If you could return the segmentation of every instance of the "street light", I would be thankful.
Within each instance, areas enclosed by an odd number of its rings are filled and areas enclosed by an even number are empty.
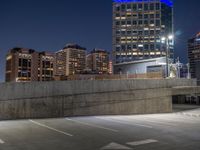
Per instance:
[[[161,37],[161,43],[166,44],[166,79],[169,75],[169,61],[168,58],[169,60],[170,46],[170,40],[171,42],[174,38],[174,36],[173,35],[169,35],[165,37]]]
[[[174,39],[173,38],[173,35],[169,35],[168,38],[170,40]]]
[[[190,79],[190,65],[191,64],[187,63],[187,78]]]
[[[164,37],[162,37],[161,40],[162,43],[165,43],[166,38]]]

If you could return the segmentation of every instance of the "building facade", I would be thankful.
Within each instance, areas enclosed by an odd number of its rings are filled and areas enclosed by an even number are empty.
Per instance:
[[[55,55],[54,53],[46,52],[41,52],[39,53],[38,72],[38,81],[50,81],[54,80],[54,76],[55,64]]]
[[[100,74],[108,74],[109,72],[109,53],[105,50],[99,49],[95,49],[91,51],[90,54],[88,54],[86,58],[87,64],[87,69],[91,70],[93,73]]]
[[[5,78],[6,82],[20,82],[33,81],[37,81],[38,79],[38,54],[35,50],[31,49],[19,48],[14,48],[10,50],[6,57],[6,73]]]
[[[166,56],[167,47],[166,43],[162,44],[161,37],[166,36],[173,34],[173,3],[169,0],[113,0],[113,60],[114,64],[139,60],[155,58]],[[170,57],[174,56],[173,55],[173,48],[174,47],[170,46],[169,50]],[[171,41],[171,45],[173,44]]]
[[[113,74],[113,63],[111,59],[109,62],[109,74]]]
[[[195,37],[188,40],[188,56],[190,69],[191,77],[194,78],[198,78],[196,79],[200,80],[200,33],[198,33]]]
[[[79,73],[83,72],[86,67],[86,48],[84,48],[76,44],[68,44],[61,50],[57,52],[56,53],[56,66],[55,75],[58,76],[67,76],[77,74],[81,74]]]
[[[20,48],[14,48],[10,50],[6,57],[6,73],[5,78],[6,82],[20,82],[39,81],[48,81],[53,80],[54,64],[54,54],[50,53],[44,52],[39,53],[32,49]]]
[[[128,62],[119,63],[114,65],[114,73],[117,74],[144,74],[157,72],[161,72],[163,74],[163,78],[165,76],[166,58],[164,57],[160,57],[158,58],[154,58],[150,59],[140,60],[136,61]]]

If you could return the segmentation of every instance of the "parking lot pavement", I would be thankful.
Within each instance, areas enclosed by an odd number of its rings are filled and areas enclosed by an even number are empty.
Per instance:
[[[200,114],[200,111],[197,109],[200,109],[200,105],[196,105],[182,104],[173,104],[173,111],[176,112],[189,111],[197,110]]]
[[[133,115],[125,116],[104,116],[82,117],[70,117],[55,119],[41,119],[27,120],[5,121],[0,121],[0,150],[73,150],[144,150],[182,150],[200,150],[200,118],[179,113],[178,112],[170,114]],[[194,113],[200,113],[199,109],[194,110]]]

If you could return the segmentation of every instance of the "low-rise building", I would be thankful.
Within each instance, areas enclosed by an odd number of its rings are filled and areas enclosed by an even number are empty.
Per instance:
[[[31,49],[19,48],[14,48],[10,50],[6,57],[6,69],[5,78],[6,82],[12,82],[29,81],[37,81],[38,79],[38,54],[35,50]]]
[[[32,49],[22,48],[14,48],[9,51],[9,52],[6,57],[6,69],[5,78],[6,82],[21,82],[40,81],[47,81],[54,80],[53,76],[54,74],[55,58],[53,53],[45,52],[38,52]]]
[[[38,71],[38,81],[49,81],[54,80],[54,76],[55,62],[55,54],[50,52],[43,52],[39,53]]]
[[[156,58],[141,60],[137,61],[127,62],[116,64],[114,64],[114,73],[117,74],[143,74],[150,73],[161,72],[163,74],[163,78],[166,74],[166,57],[159,57],[161,58]],[[169,60],[170,63],[173,63],[171,62],[173,61]]]

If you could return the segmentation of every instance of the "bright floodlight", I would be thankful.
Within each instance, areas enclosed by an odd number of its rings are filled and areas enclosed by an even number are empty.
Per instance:
[[[168,38],[170,40],[174,39],[173,38],[173,35],[169,35]]]
[[[167,38],[163,37],[162,36],[161,41],[165,41],[166,39]]]

